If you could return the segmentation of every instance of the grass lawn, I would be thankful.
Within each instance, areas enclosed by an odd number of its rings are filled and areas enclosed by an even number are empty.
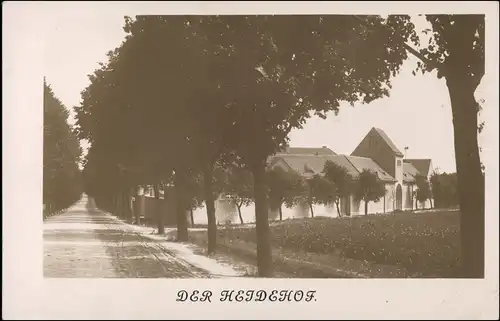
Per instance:
[[[382,215],[357,216],[349,218],[329,218],[323,217],[288,220],[271,224],[271,229],[274,267],[278,272],[294,277],[457,277],[460,263],[459,211],[442,211],[423,213],[402,213]],[[252,263],[256,262],[256,236],[254,227],[242,228],[219,227],[218,236],[219,251]],[[191,231],[189,241],[206,247],[206,231]]]

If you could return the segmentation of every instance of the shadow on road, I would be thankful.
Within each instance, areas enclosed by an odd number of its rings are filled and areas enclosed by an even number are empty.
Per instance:
[[[93,229],[93,237],[102,242],[118,277],[129,278],[186,278],[203,277],[204,273],[176,257],[160,246],[159,241],[147,239],[127,228],[127,226],[97,208],[93,200],[89,198],[86,205],[87,212],[90,219],[89,223],[95,225]],[[75,232],[72,237],[78,238],[80,234]]]

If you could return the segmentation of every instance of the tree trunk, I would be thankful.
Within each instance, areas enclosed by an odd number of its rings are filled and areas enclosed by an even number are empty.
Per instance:
[[[112,199],[111,213],[116,216],[118,216],[118,208],[117,195],[115,194],[113,194]]]
[[[452,109],[454,132],[454,141],[461,221],[461,246],[464,277],[475,278],[484,278],[484,239],[485,235],[484,190],[484,178],[481,167],[478,144],[477,103],[474,96],[475,86],[468,86],[469,80],[467,76],[450,75],[447,79],[447,84],[449,91]]]
[[[208,246],[207,250],[208,254],[213,254],[216,252],[217,232],[217,227],[216,220],[214,199],[213,190],[213,165],[208,163],[204,168],[204,187],[205,203],[207,212],[208,228]]]
[[[127,199],[128,194],[127,196],[126,188],[124,188],[121,192],[122,197],[121,198],[121,202],[123,215],[123,219],[126,223],[128,219],[128,209],[129,209],[127,205],[128,205]]]
[[[122,195],[119,191],[117,194],[117,211],[116,216],[120,218],[121,219],[123,218],[122,197]]]
[[[194,215],[193,210],[194,209],[190,208],[190,215],[191,223],[191,227],[194,227]]]
[[[187,209],[185,195],[186,176],[185,178],[186,173],[181,170],[176,170],[174,176],[174,185],[176,192],[176,214],[177,228],[177,241],[188,241],[187,219],[186,210]]]
[[[280,204],[278,208],[279,212],[279,218],[281,222],[283,220],[282,209],[282,205]]]
[[[237,208],[240,221],[240,222],[243,226],[244,223],[241,211],[241,208],[242,204],[240,203],[241,204],[236,204]]]
[[[314,218],[314,216],[313,207],[311,203],[309,205],[311,213],[311,217]]]
[[[255,211],[257,243],[257,264],[259,277],[273,277],[272,255],[270,241],[268,214],[267,189],[265,177],[265,158],[260,162],[258,162],[252,166],[252,170],[254,179]]]
[[[340,201],[335,201],[336,206],[339,218],[340,217],[342,216],[340,211],[339,202]]]
[[[118,193],[117,198],[117,214],[119,218],[123,218],[122,194],[120,193]]]
[[[411,186],[411,192],[410,197],[411,195],[411,200],[410,204],[411,202],[411,204],[412,209],[411,207],[412,212],[414,208],[413,207],[413,201],[414,195],[413,186]]]
[[[154,184],[153,186],[155,197],[155,206],[157,222],[158,233],[159,235],[163,235],[165,231],[164,228],[163,215],[159,195],[160,197],[159,190],[159,184]]]
[[[126,222],[130,224],[132,219],[131,200],[131,196],[130,198],[131,193],[130,192],[130,188],[125,188],[123,191],[123,200],[124,214],[124,218]]]
[[[365,215],[368,215],[368,201],[365,200],[364,204],[365,202],[364,207],[365,211]]]
[[[135,187],[135,199],[133,208],[135,219],[136,224],[139,226],[140,224],[140,209],[139,192],[139,188],[137,187]]]

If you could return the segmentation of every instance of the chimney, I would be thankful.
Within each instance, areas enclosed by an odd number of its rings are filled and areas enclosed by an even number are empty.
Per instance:
[[[326,149],[328,147],[326,146],[322,146],[323,149]]]

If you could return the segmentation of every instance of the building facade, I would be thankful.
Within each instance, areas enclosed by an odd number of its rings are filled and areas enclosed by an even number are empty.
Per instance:
[[[385,196],[378,202],[369,202],[367,211],[371,214],[430,208],[433,200],[428,200],[424,202],[417,202],[415,196],[417,190],[415,179],[417,175],[423,175],[429,179],[432,172],[432,163],[430,159],[404,159],[404,156],[384,131],[378,128],[372,128],[362,140],[350,155],[339,155],[325,147],[321,148],[326,152],[321,153],[317,148],[292,148],[295,152],[286,151],[275,155],[270,162],[270,167],[279,166],[286,170],[292,170],[300,173],[303,177],[307,178],[317,174],[321,175],[326,161],[331,161],[347,170],[351,177],[355,178],[364,170],[368,170],[376,174],[380,180],[384,182],[386,190]],[[352,195],[341,201],[341,215],[355,215],[364,214],[364,202],[356,199]]]
[[[268,159],[268,169],[278,166],[288,171],[295,171],[305,178],[309,178],[317,174],[322,174],[326,161],[331,161],[345,168],[354,179],[364,170],[369,170],[377,175],[380,180],[384,182],[386,190],[384,197],[378,202],[368,202],[368,214],[389,213],[395,211],[405,211],[419,209],[429,209],[432,205],[432,199],[425,202],[417,202],[415,196],[417,189],[414,178],[418,175],[422,175],[430,179],[433,169],[431,159],[405,159],[401,152],[383,130],[373,127],[362,140],[350,155],[340,155],[325,146],[317,148],[289,147],[274,155]],[[220,197],[215,203],[217,221],[221,224],[230,223],[240,223],[237,207],[227,199]],[[357,200],[351,195],[341,200],[339,208],[342,216],[351,215],[364,215],[364,202]],[[155,207],[153,198],[152,189],[146,189],[139,194],[145,195],[137,198],[145,216],[151,216]],[[309,206],[304,205],[291,208],[282,207],[283,219],[307,217],[311,216]],[[335,205],[313,205],[314,216],[338,217],[338,211]],[[241,209],[243,219],[245,223],[255,223],[255,208],[252,204]],[[204,206],[193,211],[193,216],[195,224],[207,224],[206,210]],[[164,204],[166,212],[174,213],[174,197],[167,197],[170,201]],[[164,220],[172,225],[175,221],[175,215],[166,215],[171,217]],[[270,211],[270,220],[279,218],[277,212]],[[160,199],[164,202],[163,191],[160,191]],[[169,190],[167,194],[172,194],[173,190]]]

